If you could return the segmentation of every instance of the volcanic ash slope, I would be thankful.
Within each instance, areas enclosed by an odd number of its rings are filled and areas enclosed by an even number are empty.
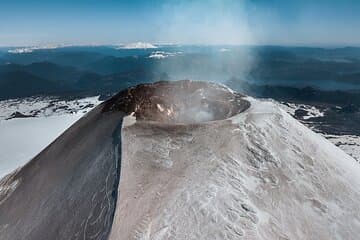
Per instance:
[[[358,239],[360,235],[360,165],[351,157],[322,137],[316,134],[298,122],[273,103],[247,98],[222,86],[205,82],[179,81],[140,85],[123,91],[94,109],[65,132],[25,166],[0,180],[0,240],[48,240],[52,239],[77,240],[113,240],[222,239]]]
[[[122,113],[105,114],[101,112],[103,106],[101,104],[77,122],[22,168],[0,179],[0,240],[70,240],[91,239],[96,240],[107,239],[111,229],[116,200],[116,191],[118,182],[118,148],[119,142],[115,135],[122,126]]]
[[[132,123],[126,120],[122,130],[122,158],[121,175],[115,217],[110,236],[110,240],[127,239],[150,239],[154,240],[167,239],[357,239],[360,235],[360,165],[351,157],[322,137],[316,134],[301,124],[273,103],[248,98],[252,106],[247,110],[226,120],[195,124],[174,125],[139,121]]]

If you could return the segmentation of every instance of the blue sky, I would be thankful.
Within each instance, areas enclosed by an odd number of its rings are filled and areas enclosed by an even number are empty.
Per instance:
[[[292,45],[360,45],[360,1],[340,0],[315,1],[305,0],[300,1],[284,0],[207,0],[175,0],[171,1],[157,0],[134,0],[130,1],[110,0],[7,0],[0,0],[0,46],[10,46],[67,43],[65,44],[114,44],[140,41],[158,43],[209,44],[251,44]]]

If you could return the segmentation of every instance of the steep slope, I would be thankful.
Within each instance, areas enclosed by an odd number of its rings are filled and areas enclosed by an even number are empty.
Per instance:
[[[323,138],[302,125],[273,103],[247,98],[222,86],[206,82],[178,81],[141,85],[125,90],[99,106],[74,125],[23,168],[1,180],[0,185],[0,239],[28,239],[32,240],[53,239],[223,239],[356,239],[360,233],[360,165],[352,158]]]
[[[116,202],[119,167],[118,159],[120,148],[118,135],[122,122],[122,113],[118,112],[110,114],[101,114],[102,104],[80,120],[25,166],[14,173],[2,179],[0,183],[0,239],[18,240],[22,239],[35,240],[64,239],[106,239],[111,227]]]
[[[356,239],[360,233],[360,166],[350,157],[325,139],[306,128],[272,103],[249,99],[251,106],[248,110],[227,120],[191,125],[171,125],[160,123],[138,122],[125,125],[122,134],[123,143],[121,178],[119,188],[120,193],[110,239],[282,239]]]

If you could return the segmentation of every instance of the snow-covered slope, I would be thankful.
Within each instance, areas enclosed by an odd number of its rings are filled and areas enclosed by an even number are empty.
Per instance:
[[[69,114],[46,117],[36,117],[6,120],[0,120],[0,178],[20,167],[27,163],[54,140],[63,132],[83,116],[82,112],[77,114]]]
[[[118,142],[116,137],[122,122],[122,113],[118,112],[113,114],[101,114],[102,106],[100,105],[78,121],[23,167],[0,179],[0,240],[44,240],[55,239],[60,240],[91,239],[106,240],[111,227],[117,194],[116,190],[118,182]]]
[[[323,136],[351,156],[360,163],[360,136],[353,134],[345,134],[340,131],[336,131],[339,127],[336,125],[332,127],[335,131],[331,134],[324,131],[319,127],[326,126],[330,127],[331,124],[324,122],[315,122],[312,120],[321,117],[325,116],[324,109],[320,109],[310,105],[289,103],[278,103],[280,107],[311,129],[316,132]],[[343,108],[339,106],[334,107],[339,110]],[[346,122],[342,121],[342,125],[347,124]],[[301,113],[300,116],[296,113],[299,111]],[[347,128],[352,129],[348,125]],[[337,132],[339,134],[333,134]]]
[[[282,239],[356,239],[360,234],[360,166],[355,160],[324,138],[305,127],[272,102],[265,102],[251,99],[251,108],[228,120],[196,125],[167,125],[156,123],[138,122],[123,126],[122,141],[123,150],[118,202],[110,239]]]
[[[355,160],[320,135],[316,134],[293,118],[275,103],[247,98],[222,86],[205,82],[179,81],[140,85],[123,91],[94,109],[66,131],[49,146],[22,168],[0,180],[0,240],[97,239],[125,240],[132,239],[304,239],[357,239],[360,234],[360,166]],[[210,118],[197,118],[185,111],[190,108],[212,115],[212,121],[204,122]],[[133,111],[136,118],[129,116]]]
[[[359,136],[349,135],[332,135],[326,134],[328,135],[324,135],[327,139],[343,150],[348,154],[351,156],[360,163],[360,138]]]
[[[88,112],[100,103],[99,98],[96,96],[81,99],[65,100],[52,97],[32,97],[21,99],[13,99],[0,101],[0,178],[25,164],[29,161],[54,140],[63,132]]]

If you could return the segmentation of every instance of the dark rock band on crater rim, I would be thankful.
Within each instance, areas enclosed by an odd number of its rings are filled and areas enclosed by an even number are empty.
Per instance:
[[[137,120],[144,120],[161,122],[166,123],[192,123],[219,120],[228,118],[245,110],[250,106],[249,102],[243,99],[244,95],[234,92],[223,86],[213,83],[197,81],[184,80],[172,82],[164,81],[146,84],[141,84],[123,91],[105,103],[103,111],[121,111],[127,114],[134,113]]]

